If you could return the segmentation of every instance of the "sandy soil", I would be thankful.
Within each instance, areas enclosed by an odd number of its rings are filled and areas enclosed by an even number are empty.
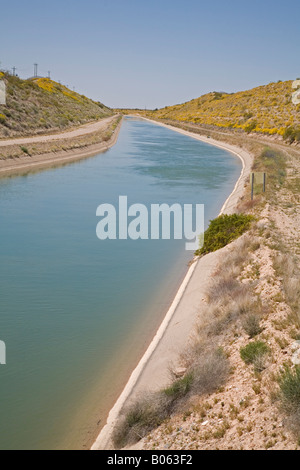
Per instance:
[[[140,394],[146,391],[159,389],[168,383],[170,376],[170,367],[175,368],[178,361],[178,353],[183,350],[194,329],[199,310],[199,306],[204,300],[204,296],[210,281],[210,276],[217,268],[220,252],[216,252],[203,257],[192,264],[163,322],[145,354],[132,374],[126,386],[115,405],[109,414],[107,422],[93,446],[92,450],[112,449],[111,435],[118,417],[123,407]],[[229,151],[238,156],[244,162],[241,174],[232,193],[224,204],[221,213],[229,214],[234,212],[235,207],[244,190],[245,182],[249,177],[252,161],[252,156],[240,148],[208,138],[170,126],[151,121],[155,124],[162,125],[175,131]]]
[[[43,135],[28,137],[22,137],[10,139],[0,139],[0,147],[11,145],[20,145],[32,143],[47,142],[62,139],[69,139],[81,136],[95,132],[105,129],[108,125],[115,117],[115,115],[108,118],[105,118],[99,121],[83,125],[76,128],[59,133]]]
[[[22,174],[45,168],[63,165],[68,163],[95,155],[108,149],[116,143],[121,125],[120,121],[111,138],[107,141],[103,141],[99,143],[87,146],[83,148],[49,153],[32,156],[23,156],[20,158],[0,160],[0,176],[8,176],[12,174]],[[115,116],[101,120],[98,122],[82,126],[79,128],[59,134],[47,135],[41,136],[0,141],[0,147],[3,146],[36,142],[43,142],[62,139],[71,139],[79,136],[91,134],[98,130],[103,130],[107,128]]]

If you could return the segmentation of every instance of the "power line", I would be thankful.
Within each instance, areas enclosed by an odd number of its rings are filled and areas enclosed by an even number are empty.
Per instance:
[[[12,76],[18,76],[19,73],[24,74],[29,74],[30,72],[30,68],[26,67],[22,68],[5,64],[4,65],[2,61],[0,61],[0,69],[12,74]],[[39,71],[39,65],[38,63],[34,63],[33,78],[37,78],[39,77],[38,73],[40,72],[42,75],[40,76],[46,77],[51,80],[51,72],[49,69],[48,71],[44,70]],[[61,85],[62,85],[61,79],[57,82]],[[70,86],[68,85],[64,85],[68,88]],[[73,91],[75,92],[75,87],[73,87]],[[17,73],[18,70],[18,75]]]

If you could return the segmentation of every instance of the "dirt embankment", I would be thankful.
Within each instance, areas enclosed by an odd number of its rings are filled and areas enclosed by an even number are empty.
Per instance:
[[[280,384],[279,377],[283,377],[289,386],[296,381],[295,368],[300,362],[300,321],[299,298],[300,275],[299,271],[300,243],[298,228],[300,224],[299,185],[300,153],[298,149],[284,144],[251,136],[247,137],[228,133],[224,134],[213,131],[213,138],[221,143],[225,142],[237,146],[254,155],[254,169],[258,172],[263,164],[267,170],[267,191],[264,195],[259,192],[251,202],[249,182],[245,186],[245,190],[236,207],[237,211],[253,214],[257,220],[249,233],[218,252],[218,262],[208,279],[205,279],[206,289],[193,304],[195,323],[191,329],[188,343],[169,365],[174,374],[180,371],[178,384],[191,363],[206,357],[201,371],[204,390],[213,391],[183,397],[176,412],[163,421],[159,427],[143,435],[143,430],[139,427],[140,442],[125,449],[164,450],[249,449],[298,449],[300,430],[300,415]],[[212,372],[216,364],[209,363],[211,347],[217,348],[227,360],[223,365],[230,364],[229,375],[221,387]],[[152,377],[152,383],[158,375],[154,366]],[[199,286],[204,283],[199,273]],[[203,137],[211,139],[212,134],[208,136],[206,131]],[[171,385],[175,376],[169,375]],[[161,366],[157,363],[159,376]],[[196,285],[193,294],[198,290]],[[186,295],[190,295],[187,287]],[[286,375],[281,375],[287,369]]]
[[[57,134],[18,138],[0,141],[0,176],[26,172],[68,163],[91,156],[106,150],[116,143],[122,120],[121,116],[116,115],[108,118]]]
[[[299,448],[300,419],[293,404],[288,404],[288,398],[280,388],[278,379],[286,366],[293,375],[300,360],[300,346],[299,339],[300,325],[299,294],[300,276],[299,272],[300,246],[299,228],[300,224],[299,186],[300,152],[295,148],[278,143],[250,137],[240,139],[240,145],[251,150],[257,157],[266,146],[282,153],[285,169],[279,169],[283,176],[280,183],[275,182],[265,196],[257,195],[253,205],[247,200],[248,188],[239,206],[240,210],[250,212],[256,216],[257,222],[249,234],[242,237],[220,253],[219,265],[214,272],[203,300],[198,305],[198,322],[190,340],[190,347],[179,356],[177,366],[185,367],[190,359],[189,354],[195,354],[192,344],[196,341],[198,348],[213,343],[223,350],[230,363],[231,371],[226,384],[214,392],[192,397],[181,404],[181,409],[132,448],[183,450],[191,449],[208,450],[220,449],[225,450],[289,450]],[[264,343],[267,352],[253,362],[245,360],[244,354],[252,343],[256,348],[258,343]],[[295,383],[295,376],[286,374],[286,383]],[[236,142],[238,137],[227,135],[224,139]],[[223,140],[225,135],[220,135],[218,139]]]

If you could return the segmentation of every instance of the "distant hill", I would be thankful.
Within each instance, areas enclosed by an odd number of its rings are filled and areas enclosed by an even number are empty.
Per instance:
[[[247,132],[257,132],[272,135],[280,135],[291,140],[296,140],[300,141],[300,104],[296,105],[292,100],[295,89],[292,88],[293,82],[289,81],[282,82],[280,81],[246,91],[230,94],[222,92],[213,92],[179,105],[170,106],[150,112],[146,112],[147,115],[156,119],[173,120],[184,122],[190,122],[203,125],[211,125],[223,128],[229,128],[240,129]]]
[[[0,79],[4,80],[6,84],[6,88],[7,106],[0,105],[0,138],[15,136],[31,135],[65,129],[69,127],[79,125],[106,117],[114,114],[112,110],[102,104],[70,90],[66,87],[47,78],[36,78],[25,80],[0,71]]]

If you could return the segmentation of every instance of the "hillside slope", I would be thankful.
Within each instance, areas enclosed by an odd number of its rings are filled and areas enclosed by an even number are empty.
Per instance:
[[[89,122],[113,115],[112,111],[101,103],[93,101],[84,96],[70,90],[66,87],[47,78],[40,78],[25,80],[0,71],[0,79],[5,80],[7,93],[6,92],[7,101],[6,106],[0,105],[0,138],[38,134],[60,130]]]
[[[284,450],[299,449],[300,443],[300,266],[300,236],[298,228],[300,223],[300,178],[300,149],[277,142],[267,142],[260,137],[210,129],[204,135],[210,135],[211,143],[236,145],[254,156],[253,170],[267,172],[266,192],[262,193],[258,184],[252,201],[250,183],[247,177],[244,194],[236,207],[231,207],[235,212],[254,216],[256,220],[249,231],[219,252],[219,264],[208,280],[200,269],[198,301],[192,303],[197,312],[197,323],[183,349],[178,348],[178,359],[170,361],[169,385],[159,389],[159,380],[152,381],[150,386],[124,409],[113,435],[115,448],[174,451],[181,450]],[[203,281],[211,282],[203,296]],[[190,292],[188,286],[184,296],[190,300]],[[191,127],[193,132],[195,124],[184,124]],[[221,230],[214,237],[223,236]]]
[[[286,81],[284,82],[272,83],[249,90],[231,94],[215,92],[210,93],[182,104],[167,107],[146,113],[149,118],[190,122],[201,125],[211,125],[226,128],[240,129],[247,132],[257,132],[272,135],[277,135],[294,140],[300,141],[300,104],[294,104],[293,99],[295,92],[292,81]]]

